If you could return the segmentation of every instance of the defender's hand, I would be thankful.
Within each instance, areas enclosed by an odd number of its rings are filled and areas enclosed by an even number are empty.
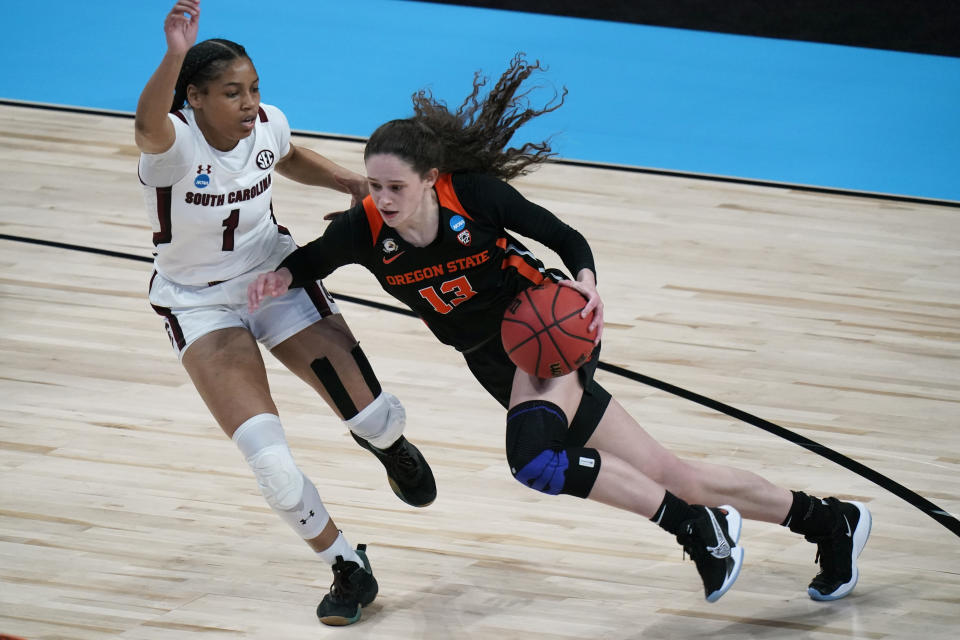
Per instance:
[[[260,274],[255,281],[248,286],[248,308],[251,312],[257,310],[260,306],[264,298],[271,297],[278,297],[287,293],[292,282],[292,274],[288,269],[283,268],[276,271]]]

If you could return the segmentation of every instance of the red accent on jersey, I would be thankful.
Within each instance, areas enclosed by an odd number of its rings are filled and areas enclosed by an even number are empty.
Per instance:
[[[164,243],[169,243],[172,237],[171,220],[171,193],[172,187],[156,187],[157,205],[157,214],[160,227],[159,231],[153,234],[152,239],[155,246]]]
[[[277,227],[280,234],[290,236],[291,234],[288,229],[284,226],[279,224],[274,214],[273,203],[272,205],[272,198],[269,206],[270,216],[271,219]]]
[[[260,121],[265,123],[269,121],[267,115],[265,111],[262,107],[258,107],[258,113]]]
[[[367,218],[372,238],[373,245],[376,245],[377,239],[384,222],[378,210],[373,202],[372,196],[367,195],[362,202]]]
[[[173,114],[181,120],[184,124],[188,124],[188,122],[186,118],[180,110],[178,110],[173,112]]]
[[[440,206],[444,207],[461,215],[470,220],[474,220],[465,210],[459,200],[452,185],[452,177],[450,173],[440,175],[435,184],[435,188],[438,196]]]
[[[440,206],[457,213],[468,219],[474,220],[465,210],[459,200],[452,185],[452,174],[441,174],[438,179],[435,186]],[[373,243],[375,244],[384,223],[380,214],[373,201],[372,196],[367,195],[362,202],[366,213]]]

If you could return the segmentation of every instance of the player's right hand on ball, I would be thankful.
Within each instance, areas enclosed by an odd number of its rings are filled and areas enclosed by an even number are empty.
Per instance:
[[[276,271],[260,274],[248,287],[248,307],[251,312],[259,308],[264,298],[269,297],[278,297],[286,294],[292,281],[292,273],[286,268],[282,268]]]

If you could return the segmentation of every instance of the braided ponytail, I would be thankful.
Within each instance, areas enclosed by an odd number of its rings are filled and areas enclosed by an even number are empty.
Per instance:
[[[175,88],[175,92],[170,112],[176,111],[184,106],[187,98],[187,87],[192,84],[198,87],[203,87],[209,82],[219,76],[230,62],[238,58],[249,58],[244,47],[234,42],[223,39],[209,39],[196,44],[189,49],[182,64]]]

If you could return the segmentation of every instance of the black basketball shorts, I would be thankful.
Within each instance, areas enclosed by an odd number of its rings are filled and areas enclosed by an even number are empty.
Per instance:
[[[500,337],[496,335],[481,345],[463,354],[469,369],[480,383],[505,409],[509,408],[509,402],[516,366],[510,359],[503,347]],[[593,379],[598,365],[601,345],[597,345],[593,351],[590,360],[574,372],[579,379],[584,390],[583,396],[570,426],[569,446],[584,447],[604,414],[611,399],[609,392]]]

